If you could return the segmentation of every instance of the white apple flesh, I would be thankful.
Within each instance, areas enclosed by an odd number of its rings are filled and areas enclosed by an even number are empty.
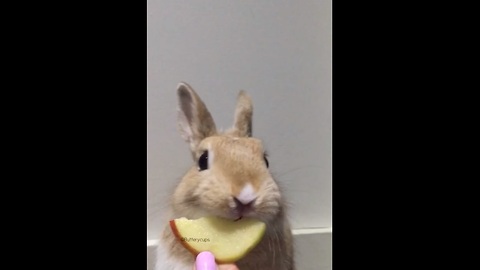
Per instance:
[[[190,220],[186,218],[175,219],[170,221],[170,226],[174,235],[181,243],[186,248],[195,256],[202,251],[209,251],[214,254],[217,263],[233,263],[244,257],[250,251],[261,241],[266,229],[266,224],[256,219],[244,218],[234,221],[217,217],[204,217],[196,220]]]

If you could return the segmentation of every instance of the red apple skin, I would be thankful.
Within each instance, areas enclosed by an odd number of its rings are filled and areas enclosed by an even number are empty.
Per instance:
[[[189,251],[196,257],[200,252],[194,249],[185,241],[181,241],[181,237],[179,232],[176,226],[175,221],[176,220],[170,220],[169,223],[173,233],[177,240]]]

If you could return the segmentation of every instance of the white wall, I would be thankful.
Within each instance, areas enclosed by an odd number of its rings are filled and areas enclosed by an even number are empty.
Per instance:
[[[219,127],[228,128],[232,123],[236,95],[240,89],[244,89],[252,96],[254,104],[253,135],[264,140],[270,157],[270,167],[278,182],[284,186],[286,196],[291,203],[290,216],[294,228],[331,227],[331,9],[331,0],[262,0],[195,0],[148,0],[147,35],[147,73],[147,132],[148,222],[147,239],[156,239],[166,222],[162,216],[168,195],[179,179],[192,163],[188,147],[181,138],[176,128],[176,85],[183,80],[192,86],[206,103]]]

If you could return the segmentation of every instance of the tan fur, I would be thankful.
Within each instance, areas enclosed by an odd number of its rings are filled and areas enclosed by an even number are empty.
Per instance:
[[[271,270],[294,270],[292,236],[281,191],[271,175],[264,161],[264,150],[261,141],[251,136],[252,101],[242,90],[238,96],[233,128],[222,134],[218,133],[209,112],[204,104],[190,86],[183,83],[178,87],[180,109],[179,120],[179,126],[185,139],[190,145],[195,164],[184,176],[176,188],[171,200],[171,219],[183,217],[194,219],[206,216],[213,215],[235,220],[239,214],[233,210],[235,203],[233,197],[238,195],[247,184],[251,185],[257,196],[252,203],[255,210],[243,216],[260,219],[267,224],[267,230],[264,237],[257,247],[237,263],[239,269],[244,270],[254,269]],[[195,257],[176,240],[167,224],[164,230],[161,244],[167,249],[170,266],[161,268],[162,262],[157,262],[157,269],[185,269],[180,265],[193,265]],[[209,151],[209,169],[200,171],[197,166],[197,161],[204,151]]]
[[[198,96],[191,86],[185,83],[180,83],[177,89],[177,91],[179,98],[179,120],[178,122],[182,137],[190,144],[191,151],[193,152],[202,139],[216,134],[216,126],[210,113],[203,102]]]
[[[232,136],[241,137],[248,137],[252,136],[252,123],[253,107],[251,99],[243,89],[239,94],[237,98],[237,104],[235,112],[234,123],[233,128],[225,133]]]

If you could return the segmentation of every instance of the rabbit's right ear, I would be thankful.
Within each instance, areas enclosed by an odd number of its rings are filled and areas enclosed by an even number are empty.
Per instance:
[[[182,82],[177,87],[177,91],[179,104],[178,111],[178,123],[179,129],[184,140],[188,142],[193,155],[195,155],[195,151],[199,144],[204,138],[215,135],[217,133],[215,124],[210,113],[203,102],[193,89],[193,88],[186,83]]]

